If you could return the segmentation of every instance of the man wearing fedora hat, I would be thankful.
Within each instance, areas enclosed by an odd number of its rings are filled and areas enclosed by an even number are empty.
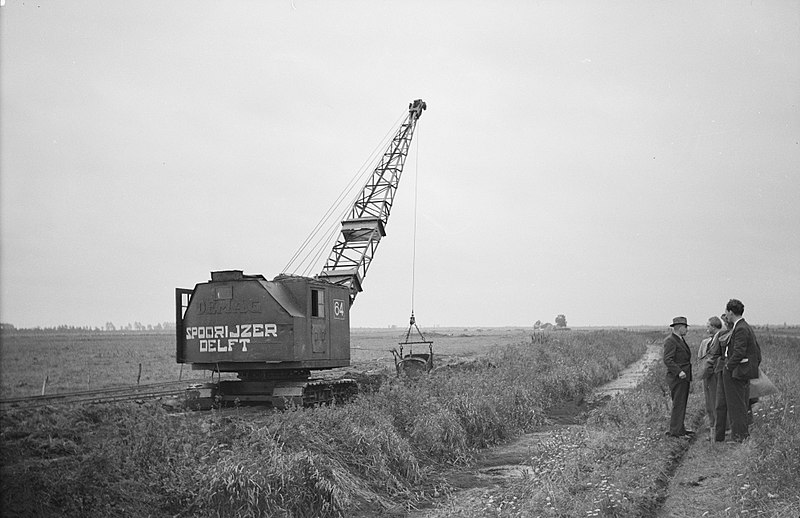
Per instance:
[[[688,323],[685,317],[674,317],[671,326],[672,331],[664,342],[663,361],[667,369],[666,379],[669,386],[672,400],[672,408],[669,429],[666,435],[674,437],[689,437],[695,433],[686,429],[684,423],[690,384],[692,378],[691,351],[684,338],[688,330]]]

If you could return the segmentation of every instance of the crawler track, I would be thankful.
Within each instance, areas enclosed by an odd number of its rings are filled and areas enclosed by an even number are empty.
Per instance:
[[[161,397],[175,396],[184,394],[186,388],[193,383],[199,383],[207,380],[198,379],[167,382],[90,390],[71,392],[40,396],[31,396],[0,399],[0,409],[15,408],[13,407],[26,408],[59,404],[80,403],[94,403],[124,401],[143,399],[153,399]]]

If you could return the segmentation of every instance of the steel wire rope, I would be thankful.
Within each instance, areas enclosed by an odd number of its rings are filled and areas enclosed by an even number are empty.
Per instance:
[[[395,136],[390,139],[390,135],[396,135],[399,130],[403,116],[402,114],[382,139],[362,165],[361,173],[357,175],[360,181],[356,185],[355,178],[351,179],[350,186],[339,195],[341,199],[346,192],[352,192],[351,197],[347,204],[343,205],[339,218],[331,220],[326,237],[319,239],[316,247],[311,249],[306,257],[315,251],[314,257],[308,264],[302,275],[308,275],[319,261],[323,253],[327,253],[332,247],[339,232],[339,224],[354,208],[357,201],[362,196],[366,177],[374,174],[377,164],[384,158],[386,151],[381,155],[377,152],[386,148],[388,140],[394,141]],[[370,167],[364,167],[368,162]]]
[[[372,167],[372,164],[378,164],[386,154],[378,155],[374,153],[379,149],[384,149],[388,140],[389,135],[396,134],[399,129],[399,123],[402,116],[395,123],[390,131],[384,137],[381,142],[373,151],[371,155],[370,167],[364,169],[360,176],[359,189],[355,190],[351,189],[352,194],[348,203],[340,214],[339,220],[333,220],[332,224],[329,228],[329,232],[326,239],[322,240],[322,245],[318,247],[314,260],[309,266],[317,263],[321,254],[331,249],[331,245],[335,240],[339,232],[339,221],[343,220],[347,214],[351,211],[355,212],[354,208],[358,200],[363,194],[364,184],[367,182],[363,179],[367,176],[367,170],[371,176],[377,167]]]
[[[288,262],[284,270],[288,270],[294,262],[303,252],[326,223],[330,221],[334,212],[340,207],[342,203],[344,195],[353,188],[353,183],[359,176],[363,175],[363,171],[359,170],[356,174],[345,187],[316,225],[310,234],[306,238],[299,248]],[[295,268],[299,268],[304,264],[308,257],[309,253],[307,253]],[[317,245],[318,241],[310,247],[312,252]]]
[[[417,224],[418,194],[419,159],[420,135],[419,128],[416,129],[415,152],[414,188],[414,211],[413,218],[412,241],[411,295],[411,315],[414,316],[415,298],[415,274],[416,252]]]
[[[283,269],[284,272],[289,272],[291,268],[295,268],[290,273],[296,273],[308,260],[313,253],[315,258],[303,269],[304,275],[313,268],[319,259],[320,250],[325,250],[327,245],[333,241],[338,224],[352,207],[360,191],[353,196],[350,205],[345,205],[343,209],[340,209],[347,195],[357,187],[361,186],[365,182],[361,181],[368,172],[372,172],[368,165],[375,163],[378,152],[385,147],[390,136],[396,132],[404,116],[404,112],[373,149],[356,172],[306,238]],[[325,225],[332,220],[332,223],[328,223],[328,227],[333,226],[334,230],[334,237],[330,236],[330,230],[326,231],[323,237],[313,241]],[[300,261],[294,264],[307,248],[309,249]],[[337,212],[340,216],[337,221],[331,217]]]
[[[409,321],[409,327],[406,333],[404,344],[417,343],[409,341],[412,329],[415,329],[423,341],[422,343],[428,343],[419,327],[416,323],[415,312],[415,277],[416,255],[417,224],[418,202],[418,187],[419,165],[419,151],[420,145],[419,130],[416,129],[417,137],[414,143],[415,147],[414,186],[414,197],[412,243],[411,291],[411,313]]]
[[[329,242],[331,233],[336,231],[338,226],[335,218],[330,217],[321,223],[317,229],[316,234],[323,230],[322,224],[327,222],[327,226],[321,237],[318,237],[314,244],[308,247],[306,252],[295,268],[295,272],[299,272],[300,275],[307,276],[313,268],[317,261],[319,256],[325,248],[325,243]]]
[[[353,183],[363,174],[363,170],[358,170],[356,174],[345,187],[316,225],[312,231],[307,237],[286,265],[283,271],[287,271],[303,252],[317,235],[326,223],[331,220],[335,210],[341,213],[340,207],[347,192],[353,188]],[[310,249],[295,267],[295,272],[305,263],[309,256],[319,244],[319,239],[311,245]]]
[[[377,153],[384,146],[389,137],[395,130],[403,116],[401,115],[392,127],[373,149],[357,171],[346,185],[307,238],[284,269],[289,270],[292,264],[305,249],[326,223],[332,221],[329,225],[333,226],[334,230],[338,230],[338,224],[351,207],[352,203],[337,211],[340,216],[337,220],[332,218],[337,208],[341,207],[347,194],[363,183],[362,179],[370,169],[366,166],[375,162]],[[317,248],[324,250],[326,245],[332,241],[331,237],[326,233],[324,238],[317,239],[303,258],[295,268],[295,271],[299,270]],[[303,271],[307,273],[312,268],[318,259],[316,259]],[[314,256],[318,258],[320,251]]]
[[[324,238],[320,240],[320,245],[315,248],[316,252],[303,271],[302,275],[308,276],[315,267],[318,264],[323,253],[326,253],[331,248],[330,244],[334,241],[339,231],[339,221],[333,220],[329,227],[328,231],[326,233]],[[339,218],[340,221],[343,218]]]
[[[355,180],[362,180],[369,168],[363,168],[357,175],[353,177],[348,185],[340,194],[335,203],[329,210],[325,218],[319,222],[316,234],[321,230],[323,226],[327,221],[327,229],[319,239],[310,247],[297,267],[298,271],[304,263],[306,266],[301,270],[301,275],[308,276],[318,263],[321,255],[331,248],[330,244],[334,241],[339,230],[339,225],[351,208],[361,191],[357,191],[351,198],[351,202],[347,204],[344,203],[344,196],[355,189],[357,185]],[[338,211],[339,218],[334,218],[332,213],[337,207],[341,207]]]
[[[337,219],[332,219],[325,237],[319,240],[320,245],[315,248],[316,252],[313,259],[309,262],[302,275],[308,275],[310,272],[319,261],[321,255],[332,248],[331,244],[334,242],[339,232],[339,224],[353,208],[356,202],[363,193],[363,184],[366,182],[363,180],[368,170],[370,175],[373,173],[375,168],[371,167],[364,169],[360,176],[359,189],[353,192],[349,201],[340,212],[340,217]],[[386,139],[386,135],[370,156],[374,157],[370,160],[370,164],[374,164],[379,161],[379,157],[374,155],[376,150],[385,147]],[[387,136],[396,130],[391,129]],[[351,186],[350,191],[354,191]],[[396,123],[393,128],[397,126]]]

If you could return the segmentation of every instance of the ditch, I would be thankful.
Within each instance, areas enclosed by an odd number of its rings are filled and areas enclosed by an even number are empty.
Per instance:
[[[656,362],[661,360],[661,344],[649,344],[642,358],[625,368],[617,378],[595,389],[587,400],[571,401],[547,410],[548,425],[539,431],[526,434],[508,444],[488,449],[480,454],[472,465],[465,469],[454,470],[445,476],[451,491],[430,507],[418,509],[406,514],[412,518],[442,518],[448,516],[475,516],[477,510],[486,509],[488,504],[493,504],[491,494],[501,490],[507,483],[535,475],[531,460],[531,451],[541,442],[557,440],[564,434],[569,434],[571,430],[583,427],[588,413],[593,409],[604,406],[615,395],[632,389],[638,385]],[[685,443],[676,449],[667,470],[660,479],[662,495],[655,502],[659,507],[665,500],[671,477],[689,447]],[[659,510],[651,508],[644,511],[651,515]],[[694,416],[692,423],[698,421]]]

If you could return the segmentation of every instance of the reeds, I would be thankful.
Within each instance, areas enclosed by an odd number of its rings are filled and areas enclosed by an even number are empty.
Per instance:
[[[535,429],[545,421],[544,409],[559,402],[585,396],[592,387],[609,379],[644,351],[642,336],[624,332],[572,332],[542,344],[526,342],[487,348],[485,360],[464,369],[448,369],[417,380],[390,380],[378,390],[347,405],[266,414],[214,412],[175,416],[154,404],[124,404],[8,412],[2,416],[2,494],[4,515],[52,516],[339,516],[366,515],[416,504],[444,485],[441,467],[468,463],[475,452]],[[578,458],[563,472],[577,478],[583,462]]]

